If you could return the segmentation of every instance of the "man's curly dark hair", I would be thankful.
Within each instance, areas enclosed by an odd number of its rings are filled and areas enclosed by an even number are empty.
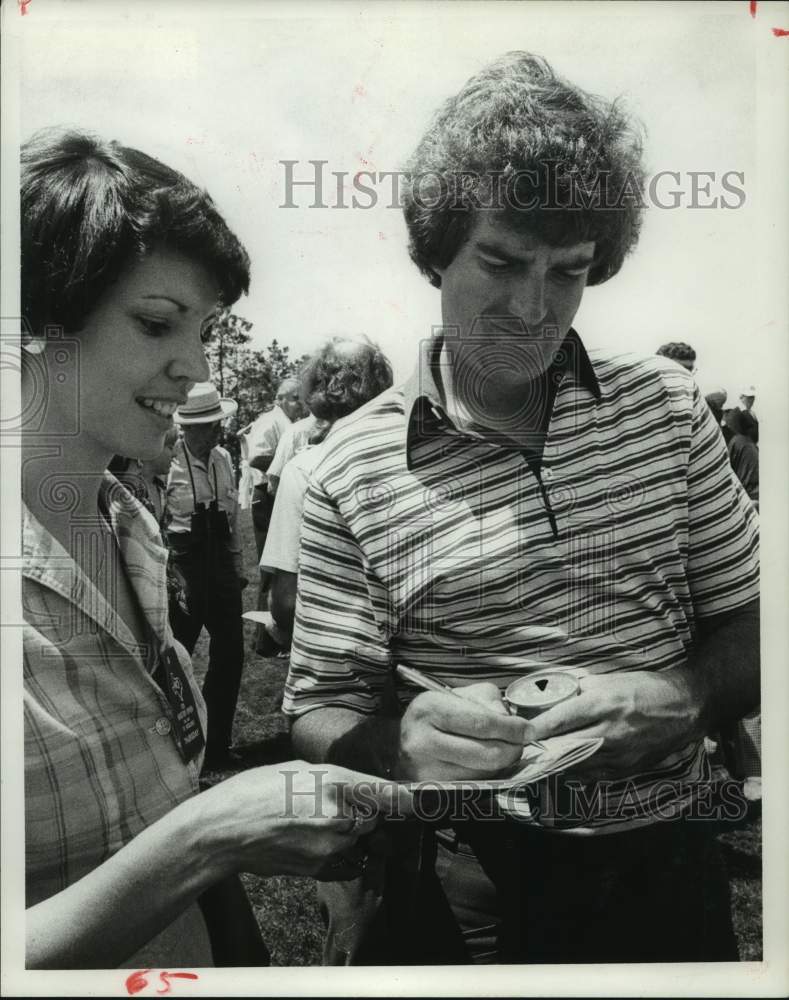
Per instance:
[[[333,422],[351,413],[390,387],[393,381],[392,368],[386,356],[377,345],[364,336],[356,338],[334,337],[307,361],[300,375],[302,399],[316,418],[325,423],[324,434]]]
[[[694,349],[688,344],[684,342],[669,342],[660,346],[656,352],[657,355],[666,357],[677,362],[684,362],[695,363],[697,355]]]
[[[438,112],[405,169],[410,178],[404,187],[404,210],[410,238],[410,256],[436,288],[442,281],[435,268],[447,267],[469,235],[477,210],[503,209],[507,222],[556,247],[594,240],[597,254],[587,284],[599,284],[616,274],[638,238],[643,208],[642,126],[627,114],[619,101],[610,102],[589,94],[557,76],[544,58],[516,50],[497,59],[468,81]]]

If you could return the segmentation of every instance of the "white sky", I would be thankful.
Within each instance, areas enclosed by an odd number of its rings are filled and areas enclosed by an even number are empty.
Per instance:
[[[302,174],[311,177],[310,159],[328,160],[326,201],[335,201],[330,170],[397,170],[411,151],[433,110],[487,60],[518,47],[545,55],[560,73],[605,96],[625,95],[647,126],[649,171],[672,170],[682,173],[683,208],[648,211],[640,246],[615,281],[587,292],[575,324],[589,345],[626,347],[651,353],[666,340],[687,340],[697,349],[701,384],[723,383],[732,395],[742,382],[759,383],[767,353],[763,327],[770,317],[754,310],[751,295],[760,261],[759,231],[755,223],[755,38],[759,22],[748,15],[748,5],[588,4],[382,4],[362,9],[352,4],[193,3],[31,0],[24,26],[20,123],[23,136],[39,126],[68,123],[84,126],[152,153],[206,186],[251,253],[253,290],[235,309],[254,322],[256,347],[276,337],[298,354],[314,347],[324,334],[366,331],[390,353],[398,378],[410,371],[417,343],[439,320],[439,297],[408,260],[402,215],[389,205],[388,186],[374,210],[309,209],[310,191],[298,188],[296,209],[284,209],[284,159],[303,161]],[[740,210],[688,209],[689,171],[744,172],[747,201]]]

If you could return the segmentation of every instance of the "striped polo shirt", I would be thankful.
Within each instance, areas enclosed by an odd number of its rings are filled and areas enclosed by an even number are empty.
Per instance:
[[[305,503],[296,620],[284,708],[293,717],[324,706],[344,707],[366,716],[380,711],[384,687],[397,662],[416,667],[453,686],[491,680],[502,689],[512,680],[539,669],[564,668],[578,676],[628,670],[661,670],[684,665],[695,641],[697,620],[740,609],[758,596],[758,515],[730,468],[723,439],[690,373],[665,358],[587,352],[573,330],[563,345],[572,360],[557,376],[541,461],[504,437],[483,437],[449,419],[435,381],[441,343],[425,343],[417,372],[406,385],[387,391],[351,416],[334,435],[313,475]],[[602,795],[588,793],[583,822],[553,823],[595,833],[654,820],[688,798],[689,790],[710,776],[702,744],[680,747],[648,772],[607,784]],[[398,684],[401,706],[417,693]]]

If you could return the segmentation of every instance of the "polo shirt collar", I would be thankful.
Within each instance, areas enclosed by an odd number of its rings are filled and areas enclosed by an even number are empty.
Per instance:
[[[464,432],[448,413],[446,388],[442,381],[440,361],[443,345],[443,336],[439,335],[421,343],[419,361],[415,371],[404,385],[405,438],[403,444],[406,453],[407,467],[411,469],[411,448],[426,427],[444,427],[460,433]],[[592,363],[580,337],[575,330],[571,328],[562,345],[571,348],[563,352],[565,359],[561,366],[564,370],[564,379],[576,382],[598,400],[602,397],[600,385]],[[576,360],[575,370],[568,369],[569,360],[574,356]]]

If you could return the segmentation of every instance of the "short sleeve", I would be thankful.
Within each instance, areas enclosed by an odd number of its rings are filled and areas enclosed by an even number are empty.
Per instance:
[[[291,424],[282,434],[277,445],[271,464],[266,474],[271,478],[278,478],[283,475],[283,471],[288,461],[292,458],[295,453],[295,425]]]
[[[303,470],[290,461],[283,470],[260,563],[261,570],[282,570],[297,574],[303,506],[309,478]]]
[[[759,597],[758,514],[732,469],[724,440],[697,386],[694,391],[692,427],[687,480],[689,545],[687,573],[695,615],[699,619],[738,609]]]
[[[254,421],[250,430],[247,441],[248,445],[248,459],[251,460],[263,456],[274,456],[280,436],[280,429],[277,423],[275,410],[263,414]]]
[[[299,567],[298,594],[289,673],[286,684],[283,709],[287,715],[297,716],[320,707],[343,707],[365,715],[379,712],[392,660],[385,624],[375,609],[384,598],[381,585],[366,566],[361,550],[332,498],[314,478],[308,488],[304,509]]]

